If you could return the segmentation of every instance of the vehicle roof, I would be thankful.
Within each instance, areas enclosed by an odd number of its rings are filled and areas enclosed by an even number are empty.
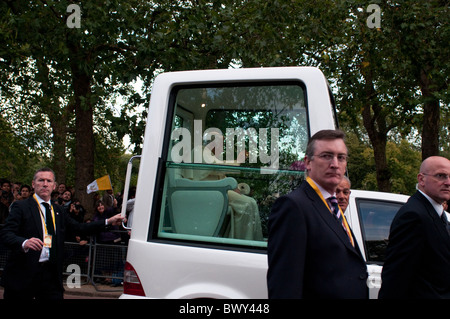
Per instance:
[[[392,200],[396,200],[404,202],[411,196],[408,195],[393,193],[375,191],[361,190],[351,189],[351,194],[350,196],[354,198],[358,198],[362,197],[370,199],[375,199]]]

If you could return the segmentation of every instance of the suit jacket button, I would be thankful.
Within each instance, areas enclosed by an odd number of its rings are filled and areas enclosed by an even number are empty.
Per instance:
[[[362,280],[364,280],[368,278],[368,274],[366,273],[362,274],[360,274],[359,278]]]

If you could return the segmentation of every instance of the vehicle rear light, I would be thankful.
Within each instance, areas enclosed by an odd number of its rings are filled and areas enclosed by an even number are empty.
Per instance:
[[[135,270],[131,264],[127,262],[126,263],[124,269],[124,294],[134,295],[141,296],[145,296],[145,293],[139,278]]]

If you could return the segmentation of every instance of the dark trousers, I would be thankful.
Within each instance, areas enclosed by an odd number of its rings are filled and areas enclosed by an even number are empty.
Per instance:
[[[29,300],[33,299],[40,300],[48,300],[63,299],[63,290],[62,286],[59,282],[56,266],[54,264],[47,262],[40,264],[40,268],[33,280],[29,288],[22,291],[18,291],[13,289],[9,287],[5,287],[4,292],[4,299],[15,300]]]

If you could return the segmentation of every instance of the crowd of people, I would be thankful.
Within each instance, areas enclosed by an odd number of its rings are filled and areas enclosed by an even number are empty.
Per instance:
[[[9,207],[13,202],[26,199],[34,194],[34,190],[30,185],[19,182],[12,182],[6,178],[0,178],[1,204],[1,214],[0,224],[3,224],[8,212]],[[72,218],[80,213],[84,214],[85,210],[81,205],[79,200],[73,197],[74,195],[74,188],[63,183],[59,183],[56,189],[52,192],[51,197],[52,203],[60,205],[73,214]],[[121,201],[121,194],[117,192],[116,196],[110,195],[112,194],[112,190],[110,191],[106,191],[102,198],[99,193],[95,193],[94,201],[97,205],[97,202],[102,200],[110,203],[109,206],[114,208],[114,211],[118,211],[118,205]],[[108,199],[112,196],[113,200]]]
[[[114,195],[112,190],[108,190],[101,194],[97,192],[94,195],[94,205],[93,209],[94,213],[92,219],[87,219],[86,210],[78,199],[74,197],[74,188],[63,183],[59,183],[55,189],[51,194],[51,203],[62,206],[71,218],[81,223],[88,222],[92,220],[104,220],[120,212],[122,200],[121,192]],[[26,199],[34,195],[34,189],[30,185],[19,182],[12,182],[6,178],[0,178],[1,201],[0,202],[0,228],[5,222],[9,212],[9,208],[13,202]],[[120,232],[121,226],[115,226],[107,231],[97,234],[96,239],[97,243],[108,244],[125,244],[130,236],[125,232]],[[66,232],[66,241],[71,242],[77,242],[83,245],[88,243],[88,238],[72,232]]]

